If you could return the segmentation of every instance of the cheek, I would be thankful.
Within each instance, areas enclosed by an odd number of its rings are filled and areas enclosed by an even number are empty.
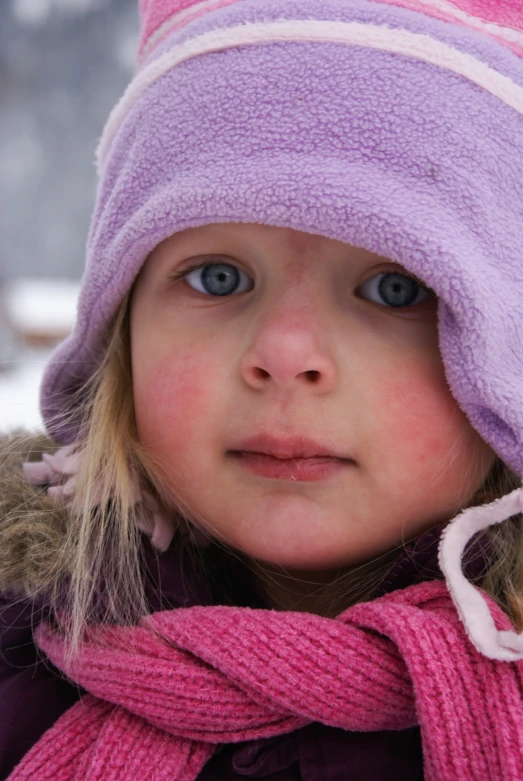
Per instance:
[[[425,495],[436,488],[443,501],[458,505],[468,499],[480,485],[494,460],[493,453],[470,424],[450,393],[441,368],[428,367],[420,370],[419,365],[404,369],[388,382],[384,382],[374,398],[380,411],[378,439],[385,469],[389,474],[389,479],[399,492],[416,492],[415,486],[425,486]]]
[[[193,437],[199,425],[212,405],[209,377],[213,375],[212,366],[212,355],[200,350],[196,359],[193,354],[183,352],[155,358],[151,357],[145,362],[141,362],[138,369],[133,372],[134,399],[139,440],[143,444],[164,442],[171,447],[176,443],[187,444],[189,436]]]
[[[419,372],[407,372],[401,377],[386,385],[381,392],[380,407],[384,410],[383,421],[383,432],[390,444],[396,443],[403,446],[406,450],[417,450],[421,461],[430,460],[447,449],[449,436],[456,429],[456,403],[446,388],[435,378],[421,377]]]

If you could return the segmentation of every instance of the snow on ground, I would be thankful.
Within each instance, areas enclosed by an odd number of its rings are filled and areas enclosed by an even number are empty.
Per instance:
[[[5,304],[6,314],[15,331],[24,334],[31,334],[42,333],[60,340],[69,332],[74,322],[76,313],[76,303],[79,291],[79,282],[62,279],[18,279],[5,285]]]
[[[21,427],[27,430],[43,430],[43,425],[39,409],[39,388],[44,368],[50,355],[50,349],[34,348],[25,348],[20,355],[20,359],[14,362],[0,373],[0,432],[10,431]]]
[[[39,393],[42,376],[52,351],[50,344],[65,337],[74,323],[79,282],[64,280],[22,279],[6,284],[2,296],[7,320],[11,325],[17,341],[17,349],[14,355],[0,364],[0,432],[6,432],[20,427],[32,430],[43,430],[43,425],[39,409]],[[41,338],[46,345],[26,344],[23,337]]]

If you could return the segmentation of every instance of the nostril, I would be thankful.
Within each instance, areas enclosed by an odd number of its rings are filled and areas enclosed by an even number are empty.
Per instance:
[[[256,379],[266,380],[270,376],[268,372],[258,367],[254,367],[253,371]]]
[[[312,383],[316,383],[319,379],[320,376],[319,371],[315,370],[309,370],[305,372],[305,375],[308,381]]]

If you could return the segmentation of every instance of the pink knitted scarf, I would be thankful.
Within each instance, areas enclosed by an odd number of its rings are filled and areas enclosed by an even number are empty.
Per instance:
[[[15,769],[9,781],[73,781],[146,781],[188,781],[196,778],[217,744],[243,741],[287,733],[313,721],[352,731],[400,730],[421,725],[426,781],[498,780],[519,781],[523,778],[523,662],[495,662],[478,653],[469,640],[443,582],[429,582],[398,591],[377,600],[351,607],[335,620],[308,614],[224,607],[197,607],[157,613],[143,620],[139,627],[88,630],[80,661],[72,668],[66,661],[62,639],[46,625],[38,630],[38,642],[52,661],[89,693],[58,720]],[[508,619],[488,601],[498,629],[508,627]]]

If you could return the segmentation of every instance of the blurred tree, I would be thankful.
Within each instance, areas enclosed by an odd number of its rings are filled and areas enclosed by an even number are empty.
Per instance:
[[[84,261],[84,251],[95,186],[94,151],[108,114],[132,76],[138,31],[137,0],[0,0],[0,273],[4,279],[20,276],[80,277]]]

